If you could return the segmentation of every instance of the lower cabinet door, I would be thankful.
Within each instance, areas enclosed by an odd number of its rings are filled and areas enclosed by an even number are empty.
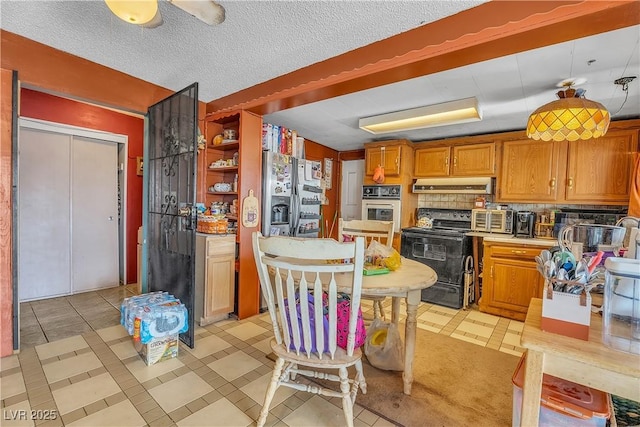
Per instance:
[[[204,318],[209,322],[226,318],[234,309],[234,289],[235,267],[235,257],[233,253],[228,255],[212,256],[207,258],[206,263],[206,279],[204,309]]]

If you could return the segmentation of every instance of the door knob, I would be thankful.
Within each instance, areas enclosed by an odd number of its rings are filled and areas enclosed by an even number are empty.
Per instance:
[[[109,221],[113,221],[113,216],[109,216],[108,219]]]

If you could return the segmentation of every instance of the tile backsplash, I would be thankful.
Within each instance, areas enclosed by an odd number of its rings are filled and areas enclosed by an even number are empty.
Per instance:
[[[452,209],[473,209],[475,200],[477,196],[470,194],[418,194],[418,207]],[[619,209],[619,206],[587,205],[569,205],[547,204],[523,204],[505,203],[512,209],[519,211],[532,211],[538,213],[543,213],[552,210],[557,210],[565,208],[591,210],[595,209],[604,210]],[[488,204],[492,202],[491,196],[485,196]]]

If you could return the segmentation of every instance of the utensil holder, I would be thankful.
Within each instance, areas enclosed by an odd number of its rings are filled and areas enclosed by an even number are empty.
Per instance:
[[[584,340],[588,340],[591,315],[591,295],[585,291],[581,295],[562,292],[553,291],[553,283],[555,279],[550,280],[545,280],[545,285],[543,296],[541,327],[543,331],[550,332]]]

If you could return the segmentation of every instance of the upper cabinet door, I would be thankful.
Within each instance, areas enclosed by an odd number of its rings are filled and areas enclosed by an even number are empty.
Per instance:
[[[451,176],[491,176],[495,175],[495,143],[487,143],[485,144],[477,144],[456,146],[452,146],[453,160],[451,167]]]
[[[366,148],[365,155],[366,175],[374,175],[376,167],[380,166],[384,167],[384,172],[386,176],[398,176],[400,173],[400,161],[401,145],[396,145],[394,146],[389,146]]]
[[[538,203],[544,201],[555,201],[558,197],[558,189],[561,184],[559,180],[560,173],[559,168],[559,161],[562,147],[560,143],[552,141],[548,142],[526,139],[526,140],[503,141],[503,150],[497,197],[497,201],[512,201]]]
[[[414,177],[445,177],[449,175],[450,151],[450,147],[446,146],[445,147],[425,148],[415,149],[414,172]]]
[[[594,202],[601,203],[624,204],[628,203],[630,194],[630,182],[633,171],[633,154],[636,150],[638,145],[638,130],[611,132],[604,136],[597,139],[569,142],[568,149],[568,166],[566,178],[566,201],[578,203]]]

